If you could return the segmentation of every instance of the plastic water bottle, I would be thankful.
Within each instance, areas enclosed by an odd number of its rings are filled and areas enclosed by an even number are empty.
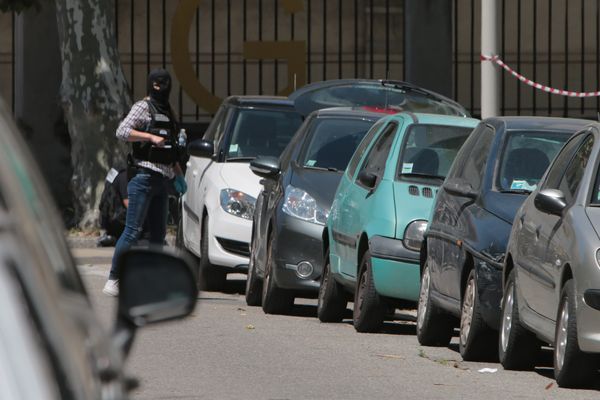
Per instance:
[[[187,142],[187,138],[186,131],[183,127],[182,129],[180,129],[178,136],[178,146],[182,148],[186,147]]]

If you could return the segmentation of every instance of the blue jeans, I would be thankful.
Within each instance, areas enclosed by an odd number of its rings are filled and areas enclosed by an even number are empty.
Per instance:
[[[118,279],[118,267],[116,262],[121,254],[137,242],[143,230],[145,220],[148,219],[150,235],[150,243],[163,245],[166,234],[166,228],[168,213],[168,187],[171,183],[169,179],[160,175],[141,172],[131,179],[127,187],[129,202],[126,215],[126,225],[124,230],[116,244],[110,272],[109,279]]]

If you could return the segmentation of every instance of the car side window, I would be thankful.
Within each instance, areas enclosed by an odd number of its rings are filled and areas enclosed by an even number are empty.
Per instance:
[[[470,151],[462,169],[459,173],[458,176],[471,185],[472,189],[476,191],[480,189],[490,148],[494,138],[494,130],[489,126],[485,126],[476,141],[471,151]]]
[[[370,149],[360,170],[370,172],[378,176],[378,180],[382,179],[386,163],[391,147],[395,135],[394,134],[398,125],[394,122],[387,125],[382,133]]]
[[[220,131],[222,135],[222,128],[227,112],[228,107],[222,105],[214,116],[203,137],[203,139],[208,141],[212,140],[216,143],[218,139],[217,136]]]
[[[591,154],[594,143],[593,135],[589,135],[585,139],[575,154],[565,172],[561,180],[558,188],[564,193],[567,204],[571,203],[576,194]]]
[[[550,167],[545,181],[541,189],[558,189],[561,181],[566,169],[585,136],[583,135],[579,135],[570,140],[559,153]]]
[[[353,156],[350,161],[347,169],[348,175],[351,179],[355,173],[359,163],[366,150],[368,146],[372,141],[374,136],[380,129],[384,122],[385,121],[379,121],[369,130],[355,151]]]

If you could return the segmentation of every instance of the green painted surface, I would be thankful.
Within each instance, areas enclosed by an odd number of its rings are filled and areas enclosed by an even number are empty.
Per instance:
[[[376,258],[372,257],[372,268],[374,281],[377,292],[381,295],[389,297],[413,301],[418,300],[420,285],[420,276],[419,265]]]

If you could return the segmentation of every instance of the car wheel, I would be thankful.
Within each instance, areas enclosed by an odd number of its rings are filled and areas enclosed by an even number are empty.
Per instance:
[[[421,345],[430,346],[448,346],[453,335],[454,325],[451,316],[445,313],[432,303],[431,298],[431,279],[430,270],[428,264],[426,263],[423,270],[418,304],[417,317],[417,339]]]
[[[525,329],[520,322],[516,292],[516,274],[513,269],[509,275],[504,289],[502,305],[502,316],[498,348],[499,359],[505,370],[529,370],[534,367],[536,358],[542,346],[533,333]]]
[[[252,247],[248,269],[246,285],[245,294],[246,304],[249,306],[260,306],[262,302],[262,282],[256,274],[255,267],[255,242],[253,239],[251,246]]]
[[[478,295],[477,279],[475,269],[472,269],[469,274],[463,295],[463,300],[462,302],[459,335],[459,350],[462,357],[465,361],[490,361],[497,357],[497,332],[489,328],[485,322],[481,313],[481,308]]]
[[[370,333],[379,332],[382,328],[387,308],[384,302],[376,291],[373,278],[370,252],[366,251],[362,258],[355,293],[353,315],[353,323],[357,332]]]
[[[318,297],[317,315],[321,322],[341,322],[347,307],[347,301],[344,290],[338,282],[337,283],[331,273],[329,257],[327,252],[325,259],[325,263],[321,279]]]
[[[214,291],[223,290],[226,280],[226,273],[211,264],[209,260],[208,251],[208,234],[209,236],[208,227],[208,215],[206,215],[203,220],[201,242],[201,256],[199,262],[198,284],[199,290]]]
[[[576,307],[575,306],[575,287],[574,282],[571,278],[565,284],[561,292],[561,298],[557,315],[555,332],[554,353],[554,373],[556,381],[560,387],[580,387],[585,386],[593,381],[598,369],[597,362],[597,356],[583,352],[579,349],[577,335]]]
[[[182,215],[179,219],[177,226],[176,236],[175,241],[175,247],[179,249],[184,250],[185,248],[183,238]]]
[[[294,297],[284,290],[277,287],[273,275],[274,262],[273,257],[273,247],[276,245],[274,236],[272,233],[268,241],[267,260],[265,267],[265,276],[262,289],[262,308],[265,313],[270,314],[287,314],[293,306],[294,301]]]

